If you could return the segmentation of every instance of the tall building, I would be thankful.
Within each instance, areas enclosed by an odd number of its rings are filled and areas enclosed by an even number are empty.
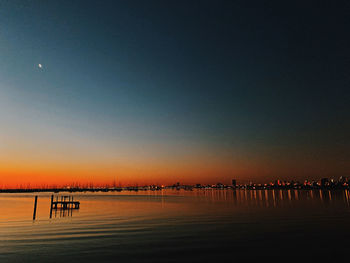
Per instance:
[[[328,186],[329,185],[329,181],[328,178],[322,178],[321,181],[321,186],[324,187]]]
[[[347,178],[343,176],[340,176],[339,181],[342,185],[343,184],[347,182]]]
[[[236,180],[234,179],[232,179],[232,186],[235,187],[237,186]]]

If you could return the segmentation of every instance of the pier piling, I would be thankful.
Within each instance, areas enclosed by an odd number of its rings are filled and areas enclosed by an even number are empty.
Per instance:
[[[37,203],[38,196],[35,196],[34,206],[33,219],[34,221],[36,217]]]
[[[52,194],[51,196],[50,209],[50,218],[52,218],[52,212],[53,204],[53,200],[54,196]]]

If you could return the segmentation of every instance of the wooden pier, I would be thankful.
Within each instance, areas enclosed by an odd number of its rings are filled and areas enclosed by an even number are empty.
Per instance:
[[[79,209],[80,205],[80,202],[78,201],[74,201],[73,196],[60,196],[60,199],[57,195],[56,197],[56,201],[54,201],[54,197],[52,194],[51,199],[51,209],[59,209],[57,208],[64,209]]]
[[[70,210],[70,215],[72,215],[72,210],[75,209],[79,209],[80,207],[80,202],[78,201],[74,201],[74,200],[73,196],[60,196],[56,196],[56,201],[54,201],[54,195],[51,195],[50,214],[50,218],[52,218],[52,210],[55,210],[55,215],[56,215],[57,209],[60,209],[61,211],[68,210],[68,216]],[[38,201],[38,196],[35,196],[34,203],[33,220],[37,219],[36,218],[37,205]]]

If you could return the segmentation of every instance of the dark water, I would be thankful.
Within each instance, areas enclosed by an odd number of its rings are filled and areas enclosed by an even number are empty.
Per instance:
[[[32,221],[34,194],[0,194],[0,262],[179,262],[233,261],[237,260],[252,261],[256,259],[272,261],[328,259],[336,260],[349,258],[348,244],[350,235],[350,193],[346,191],[294,191],[212,190],[178,191],[165,191],[75,194],[74,199],[81,201],[81,209],[71,211],[54,211],[50,220],[49,215],[49,202],[50,194],[40,194],[38,200],[37,219]]]

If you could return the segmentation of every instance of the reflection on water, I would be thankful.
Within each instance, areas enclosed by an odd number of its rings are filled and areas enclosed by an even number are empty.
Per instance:
[[[233,203],[236,205],[253,205],[257,206],[268,207],[272,206],[274,207],[287,206],[293,203],[300,202],[298,201],[305,202],[313,202],[321,204],[327,204],[333,202],[331,201],[337,202],[344,203],[344,205],[349,206],[349,194],[348,190],[333,191],[327,190],[257,190],[240,190],[234,191],[218,190],[213,191],[206,191],[203,195],[210,197],[214,202],[218,202],[223,200],[229,202]],[[204,193],[196,193],[200,195]]]
[[[308,255],[319,255],[325,247],[334,251],[341,250],[344,240],[350,237],[350,197],[348,191],[296,190],[197,190],[191,191],[164,190],[160,191],[119,192],[115,193],[86,193],[74,194],[74,199],[81,202],[80,209],[54,209],[50,218],[50,194],[39,193],[36,221],[32,220],[33,207],[35,194],[0,194],[0,262],[57,262],[77,260],[88,262],[110,262],[112,258],[118,258],[118,262],[158,262],[179,261],[192,262],[210,259],[216,260],[228,255],[236,257],[257,257],[266,251],[273,251],[276,256],[292,251],[308,251]]]
[[[51,214],[50,212],[50,218],[65,217],[73,216],[73,211],[75,214],[76,210],[77,209],[70,208],[66,208],[68,209],[53,209]]]

